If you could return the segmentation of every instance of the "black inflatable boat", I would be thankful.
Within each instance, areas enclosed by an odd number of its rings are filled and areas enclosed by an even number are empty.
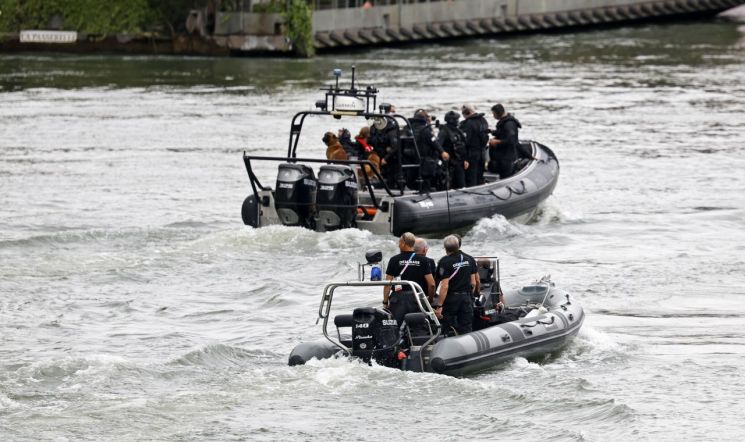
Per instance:
[[[244,201],[242,208],[243,223],[256,227],[278,224],[305,227],[319,232],[351,227],[369,230],[375,233],[399,235],[407,231],[417,234],[438,233],[472,225],[481,218],[501,214],[507,218],[530,217],[539,203],[549,197],[558,182],[559,163],[555,154],[547,147],[535,141],[520,141],[535,159],[524,159],[516,164],[516,173],[506,178],[486,172],[484,184],[461,189],[424,192],[415,183],[422,183],[419,167],[421,158],[409,120],[401,115],[383,112],[387,105],[382,103],[380,113],[375,112],[378,90],[370,86],[364,89],[355,89],[353,72],[351,89],[340,89],[338,85],[324,89],[326,97],[315,105],[320,110],[299,112],[292,120],[287,157],[255,156],[244,153],[243,158],[253,192]],[[362,159],[336,160],[297,157],[298,140],[307,116],[330,116],[337,119],[349,117],[363,118],[374,125],[391,128],[398,143],[398,175],[416,178],[394,183],[385,179],[370,161]],[[254,169],[254,162],[279,162],[275,187],[262,185]],[[371,173],[361,173],[360,168],[371,167]],[[317,175],[312,165],[319,165]]]
[[[524,287],[503,293],[504,306],[500,305],[499,267],[496,259],[478,258],[481,283],[480,297],[474,299],[474,332],[452,337],[442,327],[420,286],[414,283],[399,280],[396,284],[408,284],[419,310],[406,313],[400,325],[389,310],[369,305],[356,308],[351,313],[337,314],[332,317],[332,302],[337,291],[365,292],[375,300],[381,299],[383,286],[395,283],[387,281],[360,281],[329,284],[325,287],[319,309],[319,320],[323,321],[323,334],[326,340],[298,344],[292,351],[289,358],[289,366],[301,365],[313,358],[320,359],[344,356],[408,371],[431,372],[459,376],[473,373],[490,368],[515,357],[536,358],[561,350],[578,332],[584,320],[584,310],[567,291],[558,288],[546,277]],[[335,330],[329,331],[329,321],[333,322]]]

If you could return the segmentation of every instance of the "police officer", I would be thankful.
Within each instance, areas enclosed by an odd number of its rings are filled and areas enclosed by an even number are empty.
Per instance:
[[[482,113],[476,113],[474,107],[468,103],[462,106],[462,114],[465,119],[460,124],[460,128],[466,135],[466,145],[468,156],[469,167],[466,171],[466,186],[474,186],[483,183],[484,167],[485,160],[484,153],[488,140],[489,129],[487,121]]]
[[[415,240],[415,244],[413,250],[417,255],[419,257],[427,261],[434,278],[436,274],[437,265],[434,259],[428,257],[427,254],[429,249],[427,241],[423,238],[417,237]],[[428,296],[431,302],[433,301],[432,297]],[[435,279],[435,287],[437,283]]]
[[[472,331],[473,317],[473,302],[472,291],[476,283],[472,261],[464,256],[460,251],[458,238],[453,235],[449,235],[444,240],[444,245],[447,255],[438,261],[437,274],[441,281],[435,313],[442,318],[443,327],[446,332],[452,328],[459,334],[464,334]]]
[[[399,140],[396,134],[396,124],[391,118],[386,118],[381,128],[377,124],[370,128],[370,136],[368,141],[373,147],[379,158],[383,176],[389,187],[394,188],[400,186],[401,176],[401,170],[399,158]],[[382,113],[393,115],[397,112],[394,105],[385,103],[381,105]]]
[[[468,154],[466,147],[466,136],[458,127],[460,116],[456,111],[450,111],[445,114],[444,119],[446,124],[440,127],[438,137],[438,141],[444,150],[449,154],[450,158],[449,164],[450,166],[449,170],[451,182],[450,187],[454,189],[458,189],[465,186],[465,175],[466,171],[469,167]]]
[[[490,172],[498,173],[501,180],[513,175],[514,164],[518,157],[518,153],[522,157],[537,160],[527,149],[520,145],[519,140],[519,129],[522,127],[519,121],[512,115],[506,112],[502,104],[495,104],[491,109],[494,117],[498,120],[494,134],[494,138],[489,141],[489,163],[488,167]]]
[[[425,257],[418,256],[414,250],[416,237],[411,232],[406,232],[399,238],[399,245],[400,253],[390,258],[386,270],[386,280],[390,281],[397,277],[401,280],[416,282],[424,291],[425,295],[431,298],[435,292],[434,279],[430,268],[430,264]],[[418,306],[413,297],[414,295],[408,286],[396,286],[392,293],[391,286],[384,286],[384,292],[383,303],[384,307],[389,308],[394,317],[400,325],[406,313],[419,311]]]
[[[426,193],[436,184],[439,169],[438,164],[439,158],[444,161],[448,161],[449,155],[442,147],[435,137],[431,125],[431,118],[425,110],[419,108],[416,112],[410,122],[421,158],[419,173],[423,181],[421,190]]]

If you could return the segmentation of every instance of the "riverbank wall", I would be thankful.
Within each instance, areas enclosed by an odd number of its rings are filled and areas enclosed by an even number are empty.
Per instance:
[[[80,35],[72,42],[25,41],[19,33],[0,36],[0,52],[35,51],[148,53],[155,54],[232,55],[282,55],[293,54],[310,55],[314,52],[355,47],[377,46],[484,36],[495,36],[566,29],[576,30],[636,22],[680,18],[706,18],[744,4],[745,0],[460,0],[416,2],[393,0],[382,0],[375,2],[356,0],[309,0],[307,4],[310,17],[307,31],[298,32],[291,16],[283,12],[254,12],[268,9],[250,7],[245,11],[215,13],[208,18],[203,10],[192,10],[185,27],[188,31],[174,37],[149,34]]]

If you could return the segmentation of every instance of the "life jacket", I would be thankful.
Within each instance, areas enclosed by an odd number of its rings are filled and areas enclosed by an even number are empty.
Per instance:
[[[374,150],[373,148],[364,138],[356,137],[355,139],[358,144],[362,147],[364,153],[368,154]]]

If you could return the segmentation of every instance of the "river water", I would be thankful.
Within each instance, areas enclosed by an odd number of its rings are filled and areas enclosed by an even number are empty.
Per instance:
[[[745,23],[718,20],[584,32],[473,40],[322,55],[313,60],[34,55],[0,55],[0,440],[399,440],[736,440],[745,437],[738,410],[745,409],[745,116]],[[285,154],[291,114],[311,106],[333,67],[347,68],[356,63],[361,81],[382,88],[381,98],[408,114],[422,105],[440,116],[468,100],[484,111],[498,99],[523,122],[522,137],[539,140],[556,150],[562,169],[558,187],[531,222],[520,224],[497,217],[483,220],[465,234],[464,249],[473,254],[500,255],[505,286],[513,288],[548,274],[582,302],[588,317],[576,341],[544,361],[516,360],[468,379],[402,372],[338,359],[288,368],[287,356],[296,343],[321,337],[315,319],[324,283],[354,279],[365,249],[381,248],[388,257],[396,251],[396,238],[349,230],[321,234],[284,226],[254,229],[242,225],[239,206],[250,190],[240,154]],[[303,142],[308,155],[322,156],[320,133],[344,125],[357,130],[358,121],[315,121]],[[380,300],[380,293],[347,294],[343,307]],[[433,258],[444,255],[439,239],[431,238]],[[260,175],[272,181],[274,165],[261,168]]]

